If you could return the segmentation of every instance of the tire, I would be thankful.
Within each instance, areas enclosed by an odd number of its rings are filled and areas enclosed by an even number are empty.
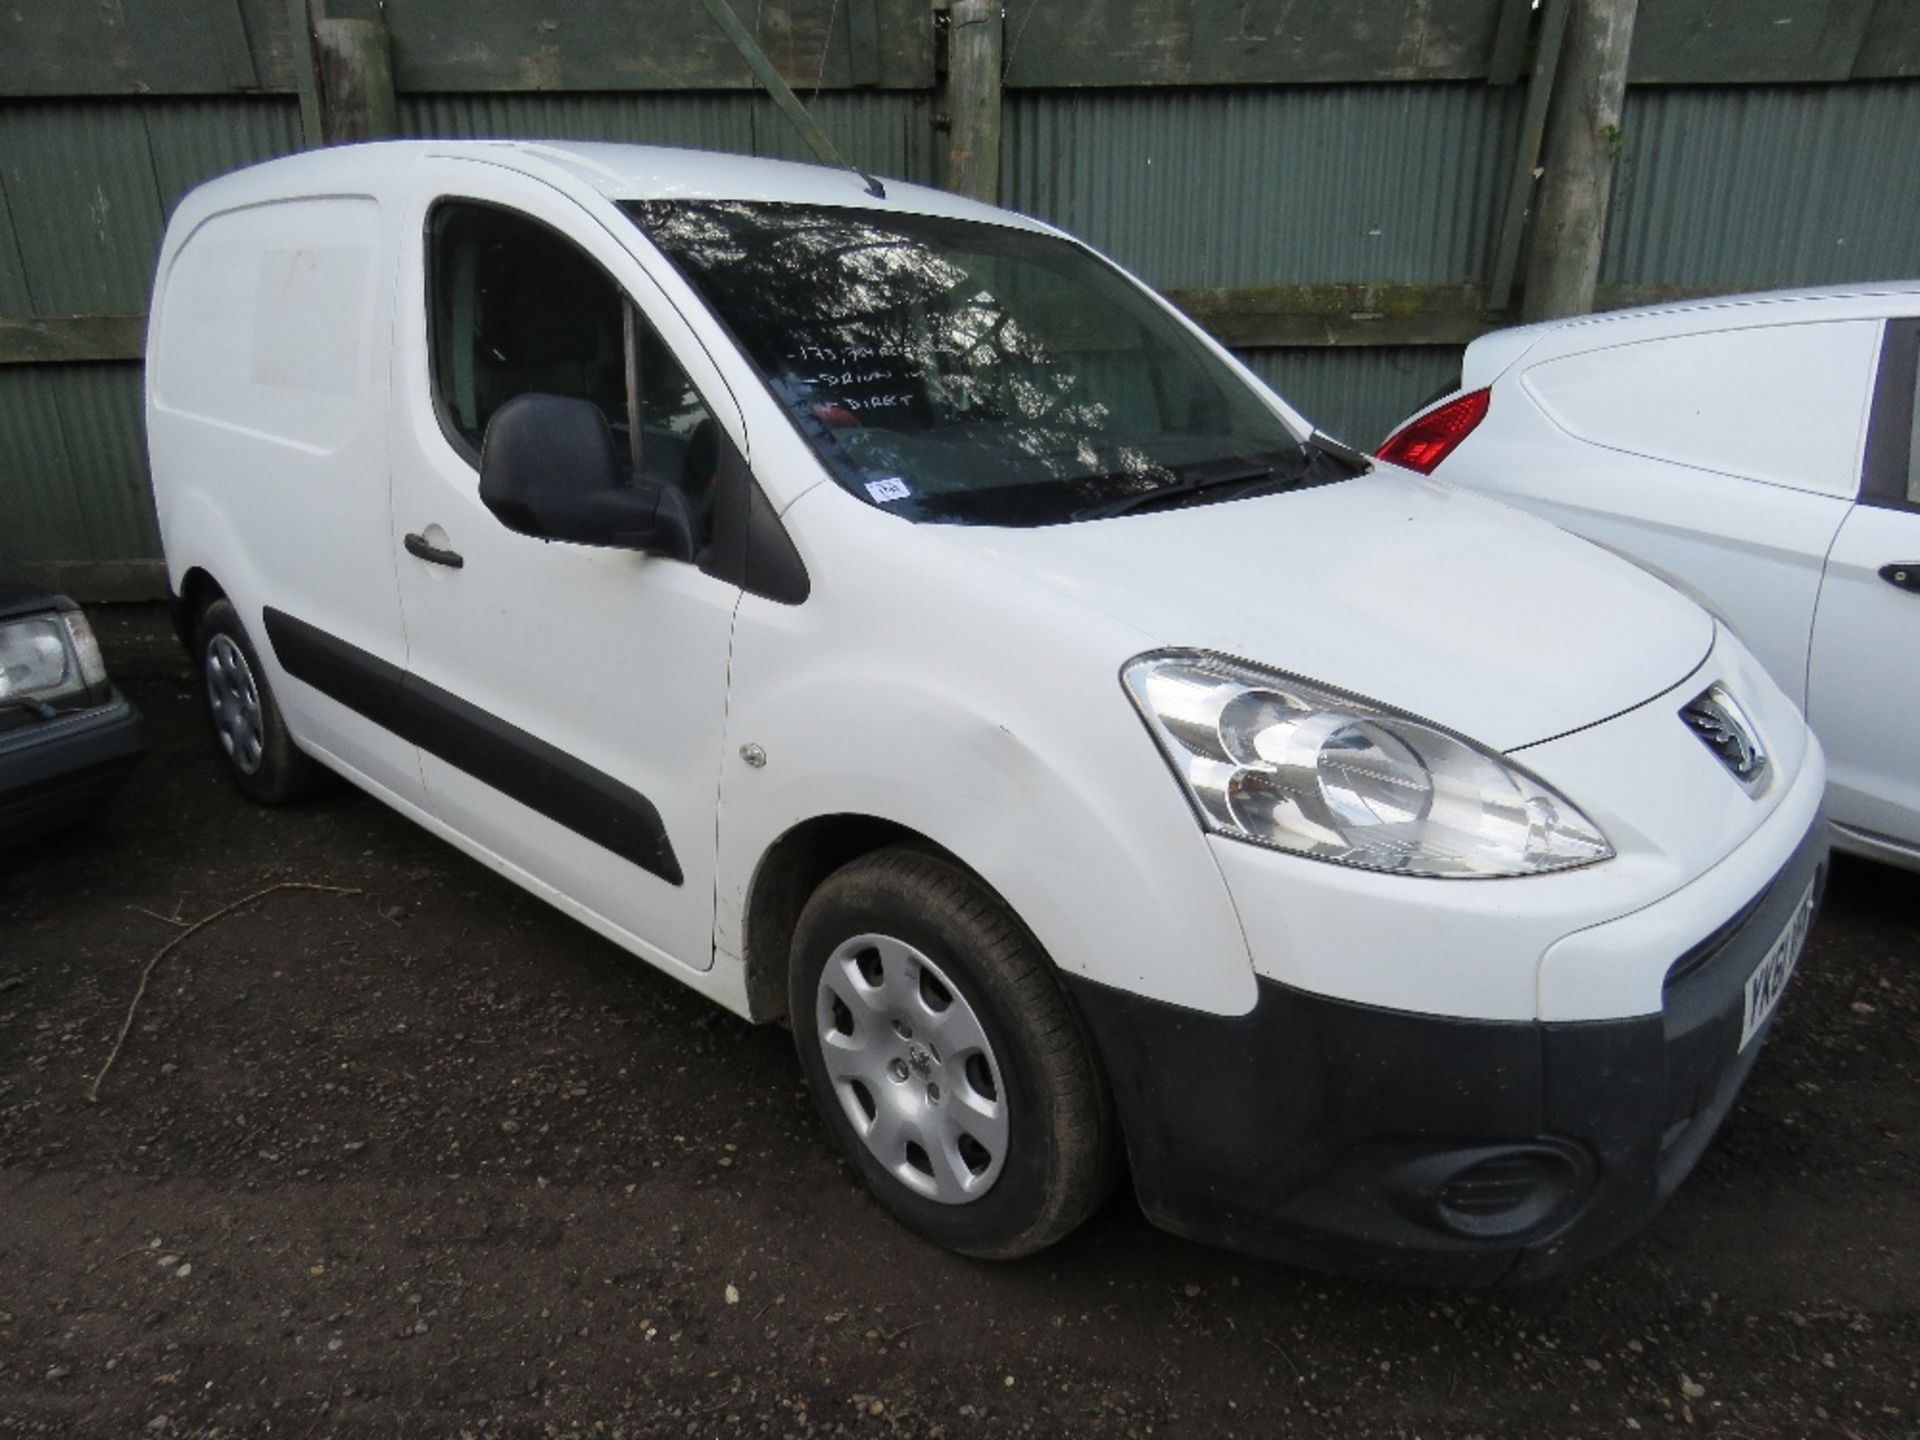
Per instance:
[[[821,883],[798,918],[789,967],[789,1013],[803,1071],[824,1121],[873,1194],[909,1229],[946,1248],[978,1258],[1011,1259],[1041,1250],[1071,1232],[1106,1200],[1118,1172],[1117,1128],[1107,1087],[1085,1028],[1045,956],[1004,903],[966,870],[936,854],[891,847],[853,861]]]
[[[222,597],[209,604],[199,617],[193,636],[193,658],[200,675],[202,696],[216,748],[230,777],[246,796],[264,805],[281,805],[303,799],[327,787],[330,773],[295,747],[266,680],[259,658],[232,604]]]

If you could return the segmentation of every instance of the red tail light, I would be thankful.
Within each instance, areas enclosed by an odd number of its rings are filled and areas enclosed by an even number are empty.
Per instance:
[[[1407,467],[1423,474],[1430,474],[1483,420],[1488,411],[1490,390],[1483,388],[1462,395],[1412,421],[1397,432],[1376,450],[1377,458]]]

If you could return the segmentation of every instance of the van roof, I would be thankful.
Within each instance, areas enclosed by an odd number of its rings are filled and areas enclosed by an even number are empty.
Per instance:
[[[346,187],[377,191],[396,181],[420,159],[433,156],[491,163],[562,184],[562,188],[584,186],[611,200],[672,199],[730,199],[884,209],[966,218],[1052,230],[1042,223],[944,191],[887,179],[884,199],[869,194],[864,178],[850,169],[702,150],[597,142],[496,140],[371,142],[306,151],[239,170],[203,186],[195,197],[218,208],[265,199],[334,192]]]
[[[1830,321],[1875,319],[1920,313],[1920,278],[1712,296],[1544,321],[1494,331],[1471,342],[1463,361],[1463,388],[1485,385],[1526,355],[1534,361],[1665,336]]]

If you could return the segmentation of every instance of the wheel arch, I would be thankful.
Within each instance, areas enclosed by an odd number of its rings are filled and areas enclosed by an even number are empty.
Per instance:
[[[939,842],[905,824],[864,813],[821,814],[791,826],[767,847],[753,873],[742,914],[743,954],[748,1015],[754,1022],[773,1022],[787,1017],[787,980],[792,940],[801,911],[812,894],[828,876],[859,857],[897,845],[931,853],[966,872],[996,896],[1018,922],[1018,914],[979,872]]]
[[[171,618],[176,635],[191,657],[194,630],[200,616],[216,600],[228,598],[226,590],[206,568],[193,564],[182,575],[177,591],[171,598]]]

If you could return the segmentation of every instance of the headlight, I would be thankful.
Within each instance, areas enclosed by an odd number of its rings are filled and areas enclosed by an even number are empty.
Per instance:
[[[97,643],[84,616],[77,612],[42,614],[0,622],[0,701],[29,700],[44,703],[84,693],[91,687],[105,682],[105,669]]]
[[[79,609],[65,611],[62,617],[83,684],[88,688],[106,685],[107,672],[101,649],[88,621]]]
[[[1211,655],[1187,651],[1142,655],[1123,670],[1124,682],[1208,830],[1312,857],[1401,874],[1440,877],[1514,876],[1571,868],[1610,858],[1614,852],[1601,832],[1565,798],[1498,755],[1431,725],[1302,681]]]

